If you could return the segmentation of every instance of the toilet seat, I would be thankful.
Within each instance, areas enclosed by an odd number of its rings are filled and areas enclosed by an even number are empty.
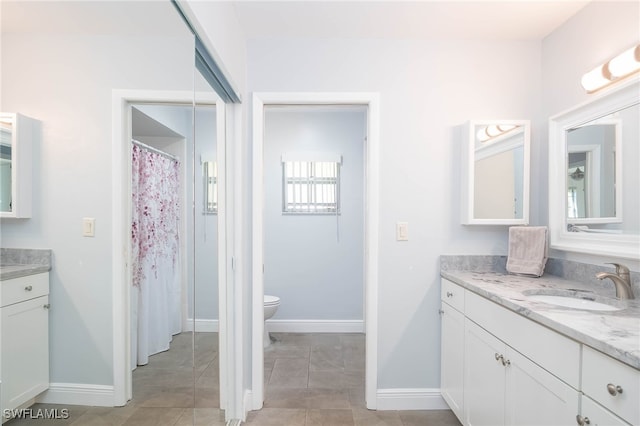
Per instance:
[[[264,295],[264,306],[268,306],[279,305],[280,303],[280,298],[275,296],[268,295]]]

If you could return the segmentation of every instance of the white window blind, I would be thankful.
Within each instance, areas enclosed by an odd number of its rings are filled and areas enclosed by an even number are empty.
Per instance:
[[[287,161],[283,160],[282,164],[283,176],[283,201],[282,210],[284,214],[331,214],[336,215],[340,213],[340,161]]]

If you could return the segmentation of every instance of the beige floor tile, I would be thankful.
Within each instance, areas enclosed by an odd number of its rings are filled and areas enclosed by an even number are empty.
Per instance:
[[[193,391],[193,387],[182,387],[178,388],[160,387],[141,387],[134,391],[132,403],[140,407],[153,407],[176,408],[193,408],[195,404]]]
[[[335,345],[321,345],[313,346],[311,349],[309,365],[309,369],[313,371],[344,371],[344,355],[340,343]]]
[[[352,388],[348,389],[349,401],[352,408],[366,408],[365,393],[364,388]]]
[[[355,426],[352,410],[348,409],[310,409],[307,413],[307,419],[306,426]]]
[[[132,404],[128,404],[127,406],[121,407],[91,407],[83,414],[72,422],[72,426],[81,426],[85,425],[100,426],[121,426],[131,417],[138,407]]]
[[[344,389],[308,389],[305,395],[307,400],[307,408],[322,409],[350,409],[351,407],[348,390]]]
[[[155,408],[138,407],[122,426],[172,426],[176,424],[178,420],[185,412],[185,408],[169,408],[157,407]]]
[[[307,391],[306,387],[302,388],[283,388],[272,386],[268,386],[266,389],[265,396],[264,407],[269,408],[307,408]]]
[[[309,362],[307,359],[295,358],[284,358],[276,360],[268,383],[270,386],[303,388],[308,386]]]
[[[451,410],[417,410],[415,411],[400,411],[399,414],[404,426],[461,426],[461,424]]]
[[[225,415],[223,410],[216,408],[197,408],[193,409],[186,409],[175,425],[176,426],[225,426]]]
[[[379,411],[369,410],[362,408],[356,408],[352,409],[355,426],[404,426],[398,412],[396,411]]]
[[[306,417],[307,409],[271,408],[263,408],[262,410],[250,412],[247,418],[246,425],[263,426],[305,426],[306,422]]]

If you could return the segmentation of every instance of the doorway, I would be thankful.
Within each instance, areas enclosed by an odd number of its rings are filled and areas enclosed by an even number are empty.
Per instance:
[[[264,150],[265,108],[271,106],[301,105],[308,106],[359,106],[366,109],[366,138],[364,149],[365,188],[364,201],[365,220],[364,227],[364,296],[365,342],[365,397],[367,409],[376,409],[377,369],[377,260],[378,256],[379,130],[379,95],[374,93],[255,93],[253,97],[253,224],[252,247],[253,252],[252,341],[252,380],[251,409],[256,410],[262,407],[264,400],[264,262],[265,255],[264,240]]]

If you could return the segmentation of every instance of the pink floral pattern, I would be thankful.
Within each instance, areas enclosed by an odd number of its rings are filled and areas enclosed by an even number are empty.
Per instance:
[[[179,177],[180,163],[134,145],[132,156],[132,186],[133,208],[132,233],[132,260],[133,286],[141,288],[148,273],[153,273],[157,279],[159,266],[168,266],[172,269],[176,267],[179,247],[179,227],[180,207],[179,192],[180,186]]]

